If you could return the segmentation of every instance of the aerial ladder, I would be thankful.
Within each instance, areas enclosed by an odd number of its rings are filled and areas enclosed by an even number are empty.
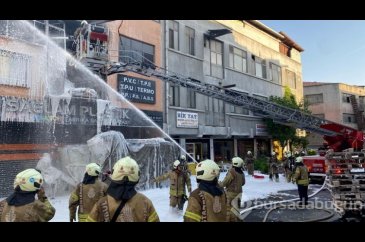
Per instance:
[[[209,84],[196,79],[172,72],[164,68],[155,65],[142,56],[138,62],[134,59],[123,58],[124,62],[109,62],[106,56],[101,56],[99,66],[92,65],[92,70],[96,73],[100,75],[106,76],[119,73],[131,72],[150,77],[155,77],[171,84],[187,88],[201,94],[224,101],[229,104],[241,107],[253,111],[255,115],[264,118],[269,118],[277,123],[294,127],[322,135],[327,144],[328,151],[325,158],[328,168],[326,172],[327,176],[326,182],[332,196],[336,211],[344,216],[347,212],[363,213],[365,205],[365,163],[364,134],[363,132],[347,126],[314,116],[304,112],[251,96],[246,93],[231,89],[227,87]],[[89,58],[83,59],[87,62],[92,62],[93,60]]]

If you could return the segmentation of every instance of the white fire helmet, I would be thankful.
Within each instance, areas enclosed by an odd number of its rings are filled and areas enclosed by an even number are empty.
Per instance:
[[[239,157],[235,157],[233,158],[232,159],[232,164],[234,167],[238,167],[239,168],[243,166],[243,160]]]
[[[272,153],[272,156],[275,156],[276,154],[276,152],[274,150]]]
[[[210,160],[204,160],[197,165],[196,170],[196,174],[197,174],[196,178],[201,180],[210,181],[214,180],[217,176],[218,178],[220,173],[220,169],[219,167],[214,161]]]
[[[179,160],[175,160],[173,164],[173,168],[176,169],[178,169],[176,168],[180,165],[180,161]]]
[[[128,156],[121,159],[116,162],[113,168],[113,172],[110,178],[114,181],[122,181],[124,177],[128,177],[129,181],[134,182],[138,182],[140,175],[139,167],[136,161],[130,157]]]
[[[43,177],[40,172],[34,169],[27,169],[23,171],[19,173],[18,173],[14,181],[14,188],[16,188],[19,184],[20,189],[23,191],[36,191],[40,189],[43,183]]]
[[[298,163],[303,162],[303,158],[301,157],[297,157],[295,162]]]
[[[186,160],[186,156],[185,155],[181,155],[180,159],[182,160]]]
[[[250,155],[253,153],[250,151],[248,151],[247,154]]]
[[[91,163],[86,166],[86,171],[88,175],[93,176],[98,176],[101,172],[101,168],[98,164],[94,163]]]

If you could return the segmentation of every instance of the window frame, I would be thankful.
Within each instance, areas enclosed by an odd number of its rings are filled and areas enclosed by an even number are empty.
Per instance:
[[[172,20],[170,20],[169,23],[169,48],[177,50],[179,50],[179,22]]]
[[[195,29],[191,28],[192,27],[185,26],[185,34],[186,52],[190,55],[195,56]]]

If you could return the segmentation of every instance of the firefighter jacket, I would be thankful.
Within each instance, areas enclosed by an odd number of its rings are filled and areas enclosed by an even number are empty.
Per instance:
[[[87,184],[79,183],[76,188],[71,194],[69,199],[69,203],[70,221],[76,219],[76,211],[78,206],[78,218],[79,222],[85,222],[88,215],[97,201],[106,195],[107,185],[95,178],[95,183],[91,184]]]
[[[55,209],[50,203],[46,197],[45,197],[23,205],[17,206],[8,204],[7,200],[0,201],[0,222],[48,222],[54,217],[55,213]]]
[[[170,180],[170,195],[180,197],[178,196],[186,195],[185,186],[186,185],[188,189],[189,192],[191,192],[191,182],[189,174],[186,172],[181,172],[174,170],[166,173],[156,178],[156,182],[159,182],[165,180],[169,178]]]
[[[191,193],[188,201],[188,205],[184,215],[184,222],[227,222],[227,214],[226,195],[224,192],[219,196],[214,196],[207,192],[197,188]]]
[[[254,163],[254,158],[252,154],[248,154],[246,157],[246,164],[250,164]]]
[[[296,167],[294,176],[293,177],[293,182],[295,182],[299,185],[301,185],[308,186],[309,184],[308,172],[307,167],[302,163],[298,163]]]
[[[151,201],[144,195],[140,193],[136,193],[135,195],[126,202],[124,206],[116,220],[116,222],[159,222],[159,218]],[[111,196],[107,195],[99,200],[95,205],[89,215],[86,221],[89,222],[110,222],[112,219],[121,201],[118,201]]]
[[[269,158],[269,167],[272,173],[277,173],[278,171],[278,161],[276,157],[277,156],[273,156]]]
[[[236,171],[235,167],[233,167],[227,172],[226,176],[222,182],[219,182],[219,185],[226,188],[227,197],[232,198],[232,199],[238,195],[240,193],[242,193],[242,186],[245,185],[245,176],[241,169],[241,173]],[[239,169],[241,168],[236,168]]]

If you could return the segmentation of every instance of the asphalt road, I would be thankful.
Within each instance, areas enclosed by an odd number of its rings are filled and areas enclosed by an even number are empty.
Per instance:
[[[269,212],[275,205],[269,206],[269,205],[253,210],[244,218],[243,222],[262,222],[269,211],[266,222],[300,222],[304,221],[313,222],[319,220],[322,222],[346,222],[359,221],[364,222],[364,219],[360,220],[359,219],[355,220],[351,218],[344,221],[341,217],[333,208],[331,194],[327,189],[324,189],[315,196],[309,199],[309,205],[305,207],[292,202],[283,204],[283,207],[279,206],[275,209]],[[249,201],[250,206],[254,206],[256,204],[261,204],[276,201],[281,201],[289,199],[299,198],[297,190],[288,190],[286,191],[281,191],[264,199],[260,199],[253,201]],[[311,184],[308,191],[309,196],[320,189],[321,185],[315,184]]]

